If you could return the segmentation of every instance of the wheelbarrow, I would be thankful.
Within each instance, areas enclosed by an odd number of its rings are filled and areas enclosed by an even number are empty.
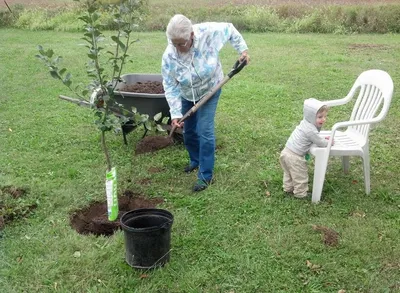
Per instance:
[[[115,101],[119,104],[122,104],[125,109],[129,110],[135,107],[139,113],[147,114],[152,117],[159,113],[162,113],[162,117],[169,117],[169,106],[165,97],[164,93],[159,93],[155,94],[151,93],[141,93],[124,91],[124,88],[138,83],[153,82],[162,82],[162,76],[159,74],[138,74],[130,73],[121,76],[122,81],[118,83],[115,89],[114,96]],[[121,128],[123,136],[124,143],[127,144],[126,135],[135,129],[137,126],[133,119],[133,114],[123,115],[118,107],[115,107],[110,109],[116,116],[120,117],[125,116],[129,120],[121,124]],[[60,98],[79,105],[87,107],[94,107],[96,99],[99,93],[99,90],[94,90],[90,99],[90,103],[82,100],[76,99],[61,95]],[[174,139],[177,143],[183,141],[181,132],[174,134]],[[146,136],[148,129],[145,128],[142,138]]]

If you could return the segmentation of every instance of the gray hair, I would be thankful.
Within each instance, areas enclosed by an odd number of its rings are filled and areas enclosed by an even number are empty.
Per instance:
[[[189,39],[191,34],[193,30],[191,21],[186,17],[185,16],[180,14],[175,14],[170,20],[167,26],[166,33],[167,37],[169,40],[182,38],[183,39]]]

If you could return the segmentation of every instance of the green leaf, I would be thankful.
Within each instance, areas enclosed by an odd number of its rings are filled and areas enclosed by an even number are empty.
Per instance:
[[[155,116],[154,114],[154,119],[155,121],[159,121],[162,117],[162,113],[161,112],[157,113]]]
[[[85,23],[89,23],[90,22],[90,18],[89,17],[84,15],[85,16],[81,16],[77,18],[79,19],[85,22]]]
[[[134,118],[135,121],[142,122],[142,118],[140,114],[139,113],[135,113]]]
[[[146,129],[151,130],[152,130],[152,126],[150,122],[147,120],[144,124],[146,128]]]
[[[125,116],[128,116],[130,114],[129,111],[123,108],[122,110],[122,114]]]
[[[166,130],[161,126],[163,125],[157,124],[156,125],[156,129],[161,132],[165,132]]]
[[[59,72],[60,77],[61,76],[66,72],[66,68],[62,68]]]
[[[168,116],[164,117],[162,120],[162,124],[168,124],[169,118]]]
[[[90,53],[86,55],[90,58],[90,59],[95,60],[97,59],[97,55],[95,54]]]
[[[67,81],[69,81],[71,79],[72,75],[71,73],[67,73],[67,74],[64,80]]]
[[[61,56],[57,56],[57,57],[53,59],[53,63],[56,64],[58,64],[62,59],[62,57]]]
[[[70,80],[65,81],[64,79],[63,83],[68,87],[70,87],[72,83],[72,81]]]
[[[57,79],[61,79],[62,78],[58,75],[57,71],[51,70],[50,73],[53,78]]]
[[[52,49],[48,49],[48,50],[43,52],[45,56],[48,56],[46,57],[50,58],[54,55],[54,51]]]
[[[141,114],[142,123],[143,122],[145,122],[149,120],[149,115],[147,114]]]
[[[99,18],[100,17],[98,13],[94,13],[92,17],[93,22],[97,21]]]
[[[115,36],[113,36],[110,38],[122,48],[125,49],[125,45],[121,42],[119,38]]]

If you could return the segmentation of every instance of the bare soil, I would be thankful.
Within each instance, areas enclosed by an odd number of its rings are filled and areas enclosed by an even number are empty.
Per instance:
[[[126,85],[119,90],[121,91],[138,93],[159,94],[164,94],[164,91],[162,83],[157,81],[148,81],[144,82],[138,82],[134,84],[130,85]]]
[[[323,243],[327,246],[335,247],[336,246],[339,244],[339,233],[332,229],[324,226],[316,225],[312,225],[312,229],[316,231],[321,233]]]
[[[138,142],[136,147],[135,154],[137,155],[145,153],[154,152],[162,149],[172,145],[174,144],[174,140],[168,136],[149,136],[144,138],[139,142]]]
[[[14,186],[5,186],[0,189],[0,231],[4,229],[5,225],[11,223],[12,221],[28,217],[33,211],[37,206],[37,204],[30,201],[25,197],[28,195],[28,191],[26,189]]]
[[[70,217],[70,225],[80,234],[88,235],[89,234],[109,236],[113,234],[120,229],[120,218],[124,213],[135,209],[146,208],[154,208],[159,204],[164,202],[164,198],[154,198],[150,199],[127,189],[122,196],[118,197],[118,201],[119,211],[117,219],[114,221],[109,221],[107,211],[107,202],[93,202],[88,206],[73,212]]]

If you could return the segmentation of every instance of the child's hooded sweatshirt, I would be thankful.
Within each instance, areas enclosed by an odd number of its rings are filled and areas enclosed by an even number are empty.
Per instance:
[[[304,115],[303,119],[300,123],[292,133],[287,142],[286,147],[295,153],[301,156],[305,155],[309,150],[313,143],[320,147],[326,147],[328,144],[328,140],[319,136],[320,129],[317,128],[316,123],[316,115],[318,111],[324,104],[316,99],[311,98],[304,101],[303,115]]]

